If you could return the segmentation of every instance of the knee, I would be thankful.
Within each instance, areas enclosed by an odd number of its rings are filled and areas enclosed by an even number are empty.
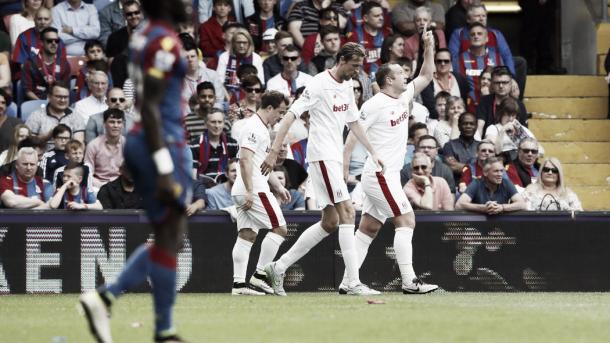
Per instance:
[[[374,239],[377,235],[381,227],[381,226],[368,225],[366,226],[362,226],[357,229],[366,235]]]
[[[320,225],[326,232],[331,233],[337,230],[339,223],[339,217],[335,216],[330,218],[328,217],[323,218]]]
[[[257,235],[258,234],[251,229],[245,228],[247,229],[244,229],[240,230],[238,235],[240,238],[245,240],[251,243],[254,243],[256,239]]]
[[[285,238],[287,234],[287,230],[286,226],[279,226],[281,227],[277,227],[271,230],[272,232]]]
[[[350,224],[355,222],[355,212],[354,207],[350,204],[348,205],[339,207],[337,213],[338,211],[340,222],[343,224]]]

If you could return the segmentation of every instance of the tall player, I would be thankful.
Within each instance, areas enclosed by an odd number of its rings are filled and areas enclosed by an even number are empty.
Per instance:
[[[276,198],[270,191],[269,184],[283,201],[289,201],[290,193],[271,172],[268,177],[262,174],[260,167],[268,153],[271,141],[269,130],[285,113],[289,102],[282,93],[275,91],[269,91],[262,95],[260,107],[256,115],[250,117],[244,127],[246,128],[239,139],[239,166],[237,178],[232,188],[231,194],[237,207],[237,220],[238,236],[232,252],[234,271],[234,281],[232,295],[256,295],[273,294],[273,290],[267,282],[263,267],[272,262],[287,233],[286,224],[281,210]],[[245,283],[246,271],[251,248],[256,238],[259,229],[270,229],[262,242],[260,255],[257,265],[256,271],[250,280],[250,285]]]
[[[305,111],[309,111],[310,125],[307,155],[309,164],[308,172],[311,177],[317,202],[323,208],[321,221],[316,223],[303,232],[295,244],[277,261],[269,265],[264,269],[277,295],[286,295],[282,285],[285,271],[323,239],[339,228],[339,242],[348,277],[348,293],[353,294],[379,294],[360,282],[354,241],[355,213],[342,173],[343,169],[343,144],[342,133],[346,122],[354,134],[367,149],[371,155],[372,161],[381,169],[382,163],[368,141],[358,121],[359,114],[355,101],[351,80],[363,66],[364,49],[356,43],[346,43],[337,53],[337,63],[333,68],[318,74],[309,82],[300,98],[294,102],[283,119],[270,152],[262,166],[262,172],[266,174],[271,172],[283,141],[291,124]]]
[[[355,234],[356,250],[359,268],[365,258],[370,244],[387,218],[392,218],[395,226],[394,247],[396,259],[401,274],[403,294],[420,294],[432,292],[437,289],[437,285],[423,283],[415,274],[412,261],[412,238],[415,226],[415,215],[400,184],[400,173],[406,152],[408,133],[408,120],[412,105],[413,97],[421,92],[432,80],[434,70],[434,36],[424,28],[424,60],[419,76],[409,83],[402,67],[396,64],[385,64],[377,71],[376,80],[382,91],[364,103],[361,109],[361,124],[371,144],[385,162],[385,173],[378,172],[374,161],[368,159],[365,164],[361,181],[364,193],[363,206],[363,213],[359,227]],[[355,137],[351,132],[347,138],[344,154],[344,163],[348,160],[355,144]],[[339,294],[349,293],[348,274],[343,280],[339,288]],[[347,175],[347,167],[343,171]]]
[[[181,54],[181,44],[173,28],[179,23],[186,22],[187,18],[182,1],[164,0],[143,0],[141,5],[150,21],[130,39],[130,75],[137,88],[137,107],[141,116],[141,122],[135,124],[127,139],[124,156],[136,182],[136,189],[143,198],[147,213],[154,231],[154,243],[141,245],[130,257],[122,272],[114,283],[102,286],[98,290],[83,294],[80,299],[88,320],[91,332],[99,342],[112,342],[109,319],[110,308],[120,295],[148,279],[151,284],[154,301],[155,321],[154,342],[184,342],[177,336],[172,323],[172,315],[176,294],[176,256],[187,228],[185,209],[190,200],[191,192],[191,154],[186,143],[179,99],[186,70],[186,63]]]

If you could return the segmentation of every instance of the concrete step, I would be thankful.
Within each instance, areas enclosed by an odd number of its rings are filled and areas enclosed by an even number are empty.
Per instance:
[[[603,97],[608,96],[608,87],[607,83],[602,76],[566,75],[533,75],[528,77],[524,97]]]
[[[570,163],[597,164],[603,164],[610,163],[610,143],[606,142],[557,142],[541,141],[541,143],[544,147],[546,152],[546,156],[551,157],[557,157],[563,164]]]
[[[559,97],[555,98],[545,97],[539,97],[537,98],[525,98],[524,103],[528,112],[533,113],[533,118],[546,118],[548,119],[561,118],[572,119],[570,118],[589,119],[603,119],[607,117],[608,105],[608,97]]]
[[[582,204],[584,210],[589,211],[610,210],[610,187],[602,187],[580,186],[575,187],[570,187],[578,196]]]
[[[568,163],[562,165],[564,172],[564,177],[568,186],[610,186],[610,164],[572,164]]]
[[[592,120],[570,119],[556,119],[552,120],[546,119],[531,119],[529,122],[529,129],[533,132],[537,139],[541,141],[562,142],[570,142],[574,141],[585,142],[610,142],[610,121],[603,119]],[[610,148],[610,144],[608,144],[607,148]]]

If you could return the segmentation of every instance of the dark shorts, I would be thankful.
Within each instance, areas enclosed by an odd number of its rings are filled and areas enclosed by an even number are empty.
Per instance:
[[[143,204],[148,216],[149,220],[153,222],[162,222],[168,214],[169,207],[158,200],[155,195],[156,194],[157,170],[152,158],[152,154],[148,147],[144,134],[140,133],[135,134],[129,133],[127,139],[124,151],[124,156],[126,163],[132,174],[135,184],[136,190],[141,196],[143,200]],[[183,211],[189,203],[190,205],[192,194],[192,154],[186,143],[168,144],[168,149],[172,158],[174,166],[173,178],[182,188],[178,201],[178,205]]]

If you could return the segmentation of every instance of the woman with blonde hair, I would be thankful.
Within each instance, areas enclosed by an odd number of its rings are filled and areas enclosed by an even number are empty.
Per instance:
[[[461,97],[451,96],[446,100],[445,113],[439,113],[439,121],[434,130],[433,135],[436,139],[440,147],[442,147],[450,140],[458,138],[460,134],[458,126],[458,117],[466,110],[464,102]]]
[[[8,30],[10,35],[11,46],[14,47],[18,36],[26,30],[35,26],[34,19],[36,12],[40,9],[43,4],[43,0],[23,0],[23,11],[10,17]]]
[[[0,165],[8,164],[15,160],[17,156],[18,147],[19,143],[30,135],[30,131],[29,127],[24,124],[17,124],[13,129],[13,138],[8,148],[0,153]]]
[[[235,95],[239,94],[240,90],[240,81],[237,75],[238,68],[242,65],[249,64],[257,68],[257,76],[262,83],[265,80],[262,59],[254,50],[254,43],[252,38],[247,29],[239,28],[235,30],[231,39],[231,47],[229,51],[225,51],[219,56],[218,65],[216,70],[230,94]],[[238,96],[231,96],[233,102],[240,99]]]
[[[549,157],[543,161],[539,174],[537,178],[537,182],[531,184],[525,189],[524,196],[527,202],[529,210],[550,211],[582,211],[583,209],[580,201],[575,193],[565,185],[564,173],[560,161],[554,157]]]

